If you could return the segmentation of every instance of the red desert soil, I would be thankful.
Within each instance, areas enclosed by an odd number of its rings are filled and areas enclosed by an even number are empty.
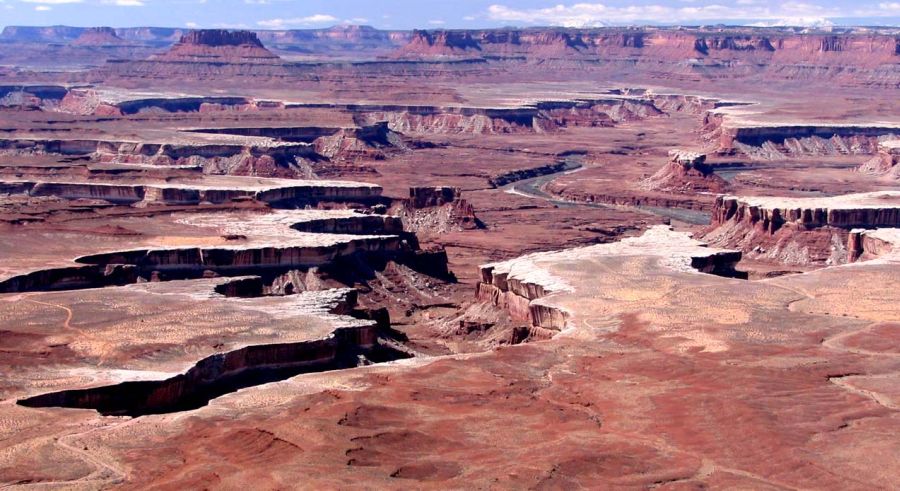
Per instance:
[[[899,74],[895,31],[796,31],[788,28],[516,29],[457,31],[383,31],[359,26],[261,32],[9,26],[0,37],[0,386],[0,486],[159,489],[207,488],[624,489],[895,489],[900,487],[900,352],[900,222],[894,144],[900,135],[895,102]]]

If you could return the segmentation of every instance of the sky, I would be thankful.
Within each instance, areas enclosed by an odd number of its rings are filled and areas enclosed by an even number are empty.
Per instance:
[[[253,29],[318,28],[341,24],[363,24],[385,29],[442,28],[478,28],[512,26],[546,26],[589,27],[609,25],[691,25],[714,24],[826,26],[831,25],[867,25],[900,26],[900,0],[730,0],[606,0],[602,2],[547,0],[0,0],[0,26],[17,25],[127,26]]]

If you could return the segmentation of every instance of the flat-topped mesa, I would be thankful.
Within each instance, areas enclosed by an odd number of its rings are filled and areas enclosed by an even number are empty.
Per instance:
[[[480,269],[481,280],[477,286],[477,298],[506,310],[514,321],[528,322],[531,326],[556,331],[566,328],[572,314],[558,302],[545,302],[550,295],[572,292],[576,289],[563,278],[552,271],[555,264],[569,264],[580,261],[605,261],[613,258],[640,257],[656,258],[658,266],[674,271],[705,273],[728,277],[745,278],[743,274],[734,269],[742,255],[740,251],[708,248],[705,243],[693,239],[688,233],[675,231],[668,226],[656,226],[649,229],[642,235],[617,242],[550,252],[534,253],[511,260],[483,265]]]
[[[128,44],[128,42],[120,38],[112,27],[94,27],[85,31],[76,39],[72,43],[73,46],[119,46]]]
[[[857,170],[862,173],[886,178],[896,180],[900,180],[900,140],[888,140],[879,142],[876,156],[860,165]]]
[[[726,181],[713,173],[713,168],[706,163],[706,154],[678,149],[674,149],[669,152],[669,161],[657,172],[642,182],[642,187],[649,190],[676,192],[695,191],[714,192],[719,193],[724,192],[727,187]]]
[[[178,44],[189,45],[202,45],[214,47],[221,46],[240,46],[245,45],[263,48],[263,44],[259,40],[256,33],[249,31],[231,31],[220,29],[210,29],[206,30],[197,30],[191,31],[182,36]]]
[[[168,52],[151,57],[152,61],[173,62],[186,62],[244,64],[267,64],[280,63],[280,58],[264,47],[254,32],[246,31],[211,30],[197,30],[186,33]]]
[[[278,142],[268,138],[229,138],[195,141],[188,137],[166,143],[147,141],[120,141],[100,139],[81,140],[28,138],[0,139],[0,153],[25,154],[53,154],[88,157],[92,162],[118,165],[135,164],[168,167],[191,168],[206,174],[288,178],[301,177],[304,173],[297,163],[318,161],[326,158],[316,152],[316,146],[304,143]],[[70,99],[66,104],[79,104]],[[80,101],[87,104],[91,101]]]
[[[469,32],[461,31],[435,31],[415,30],[408,44],[400,50],[400,54],[407,54],[441,56],[461,55],[472,51],[477,52],[481,50],[478,43]]]
[[[601,28],[579,29],[559,27],[516,29],[454,30],[415,31],[406,46],[400,48],[399,53],[416,53],[422,55],[447,55],[445,50],[434,51],[434,47],[477,50],[491,56],[553,56],[580,53],[590,56],[604,56],[611,60],[628,59],[635,61],[676,62],[690,60],[701,62],[708,58],[714,60],[738,60],[756,63],[763,68],[769,65],[787,66],[845,62],[859,66],[874,66],[892,63],[897,53],[895,36],[888,34],[856,33],[826,34],[802,34],[789,30],[757,29],[742,27],[709,30],[705,28],[646,28]]]
[[[157,242],[125,250],[108,250],[76,258],[73,265],[44,269],[26,269],[0,278],[0,292],[39,291],[91,288],[147,281],[199,278],[211,273],[228,276],[254,275],[263,277],[267,282],[293,271],[324,267],[340,268],[345,275],[362,263],[378,269],[391,262],[405,265],[420,273],[449,280],[453,278],[447,267],[447,255],[441,250],[421,250],[414,236],[404,232],[400,218],[388,215],[366,214],[344,209],[283,209],[261,214],[257,212],[236,214],[226,218],[204,215],[191,215],[178,222],[194,229],[209,229],[217,239],[210,245],[208,238],[184,239],[177,247]]]

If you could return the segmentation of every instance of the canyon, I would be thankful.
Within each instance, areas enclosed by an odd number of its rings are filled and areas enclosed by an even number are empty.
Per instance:
[[[6,27],[0,35],[0,480],[0,487],[132,488],[342,488],[891,489],[899,486],[897,425],[900,388],[900,192],[898,184],[900,33],[895,28],[653,27],[382,30],[341,24],[325,29],[250,30],[122,27]]]

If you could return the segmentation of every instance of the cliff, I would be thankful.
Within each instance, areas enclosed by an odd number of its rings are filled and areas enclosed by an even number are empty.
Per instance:
[[[704,127],[705,139],[712,141],[718,140],[718,149],[722,152],[738,151],[758,160],[772,160],[786,157],[875,154],[878,150],[879,142],[900,137],[900,128],[894,125],[826,124],[811,125],[807,124],[756,124],[737,120],[731,122],[727,116],[712,114],[706,118]]]
[[[0,189],[32,196],[50,196],[66,199],[98,199],[125,205],[178,205],[208,203],[225,203],[233,200],[252,199],[267,203],[289,203],[302,204],[321,201],[364,201],[375,200],[380,197],[381,188],[370,184],[332,181],[272,180],[261,180],[256,183],[246,184],[225,179],[225,181],[199,182],[195,184],[164,183],[156,184],[121,184],[98,182],[48,182],[14,181],[0,183]]]
[[[738,248],[752,258],[763,259],[794,265],[841,264],[847,261],[854,246],[848,242],[850,230],[856,228],[900,227],[900,192],[882,192],[847,195],[825,198],[774,198],[719,196],[712,214],[712,224],[703,237],[717,246]]]
[[[890,228],[873,230],[857,229],[851,230],[849,238],[849,261],[861,261],[882,258],[886,258],[896,260],[900,259],[900,228]]]
[[[415,55],[432,56],[443,56],[462,55],[471,51],[478,52],[482,50],[479,44],[470,33],[463,31],[432,31],[414,30],[407,45],[400,49],[401,54],[406,53]]]
[[[878,192],[846,195],[827,198],[779,198],[719,196],[712,217],[714,226],[732,222],[743,222],[749,226],[758,227],[771,233],[777,232],[781,227],[788,226],[809,229],[824,227],[853,228],[900,227],[900,192]]]
[[[800,33],[791,29],[736,27],[721,28],[606,28],[590,29],[542,28],[451,31],[420,31],[411,38],[408,44],[395,52],[395,56],[403,58],[455,57],[477,57],[485,60],[537,64],[552,60],[555,68],[583,68],[601,61],[603,68],[594,68],[616,74],[622,70],[653,75],[660,78],[682,80],[734,78],[758,75],[770,80],[833,80],[849,84],[863,83],[893,87],[900,81],[900,73],[895,68],[899,57],[897,36],[849,30],[837,33]]]

